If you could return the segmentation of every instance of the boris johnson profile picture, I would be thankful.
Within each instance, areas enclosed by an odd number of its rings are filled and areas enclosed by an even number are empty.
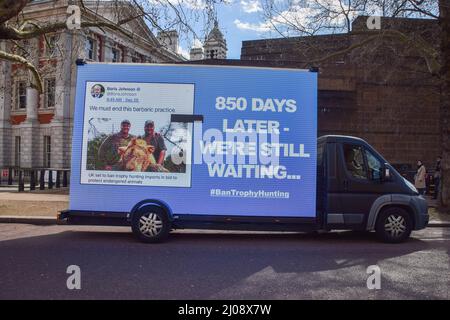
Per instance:
[[[97,98],[102,98],[105,92],[105,88],[100,84],[95,84],[91,89],[91,93],[92,97]]]

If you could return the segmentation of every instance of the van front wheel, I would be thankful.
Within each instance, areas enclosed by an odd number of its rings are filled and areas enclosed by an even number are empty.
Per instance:
[[[133,214],[132,221],[132,230],[137,239],[143,242],[150,243],[156,243],[164,241],[168,237],[170,230],[170,222],[168,216],[165,211],[158,207],[152,206],[148,206],[144,208]]]
[[[401,208],[391,207],[381,212],[377,220],[376,227],[376,232],[377,236],[381,241],[389,243],[399,243],[404,241],[410,236],[412,229],[412,221],[410,216],[407,211]]]

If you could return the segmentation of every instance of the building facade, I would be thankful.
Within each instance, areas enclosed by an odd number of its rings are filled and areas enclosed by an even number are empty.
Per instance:
[[[6,41],[0,42],[1,49],[8,52],[13,52],[26,58],[37,66],[43,79],[43,93],[39,94],[32,86],[29,71],[17,64],[0,60],[0,168],[11,166],[26,168],[70,168],[71,138],[73,119],[76,78],[76,59],[84,59],[88,61],[146,63],[175,62],[184,60],[173,48],[177,47],[176,33],[159,34],[159,40],[155,37],[142,19],[134,19],[118,30],[94,27],[80,30],[65,30],[28,40],[21,41],[19,46]],[[32,1],[24,10],[22,18],[43,23],[48,23],[66,21],[69,1],[65,0],[47,1]],[[125,5],[119,9],[107,1],[84,1],[87,11],[82,20],[116,22],[123,19],[119,14],[126,14],[130,7]],[[176,46],[171,45],[176,41]]]
[[[411,42],[400,41],[394,37],[379,38],[360,46],[369,36],[366,25],[367,17],[359,17],[354,22],[350,33],[342,34],[246,41],[242,44],[240,64],[283,67],[307,68],[318,67],[318,123],[319,135],[336,134],[359,136],[369,142],[393,164],[408,164],[415,168],[415,164],[420,158],[431,168],[441,151],[441,142],[439,114],[439,103],[440,88],[436,78],[428,71],[427,64]],[[437,21],[428,19],[384,19],[380,20],[382,29],[397,30],[408,36],[411,41],[436,48],[438,31]]]
[[[220,59],[226,59],[227,55],[227,49],[226,40],[223,35],[219,27],[217,19],[215,20],[213,29],[210,31],[203,44],[203,47],[195,47],[191,49],[190,54],[190,60],[193,61],[203,60]]]

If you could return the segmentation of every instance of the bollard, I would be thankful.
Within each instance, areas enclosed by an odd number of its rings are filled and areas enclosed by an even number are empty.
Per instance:
[[[36,184],[36,172],[35,170],[31,170],[30,173],[30,191],[35,190]]]
[[[18,191],[20,192],[24,191],[25,187],[24,189],[24,180],[23,171],[21,170],[19,170],[19,180]]]
[[[13,181],[13,172],[12,168],[9,168],[8,171],[8,185],[12,185]]]
[[[53,189],[53,174],[52,170],[49,170],[48,173],[48,189]]]
[[[39,189],[41,190],[45,190],[45,178],[44,180],[45,174],[45,170],[41,169],[43,170],[40,170],[40,176],[39,181],[40,185]]]
[[[61,174],[60,170],[57,170],[56,173],[56,184],[55,186],[56,188],[60,188],[60,172]]]
[[[67,178],[67,172],[65,169],[63,172],[63,187],[67,187],[67,181],[68,183]]]

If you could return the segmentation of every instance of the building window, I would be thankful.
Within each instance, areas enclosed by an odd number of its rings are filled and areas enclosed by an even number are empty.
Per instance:
[[[207,51],[206,52],[206,58],[209,59],[216,59],[217,57],[217,50],[209,50]]]
[[[45,108],[54,108],[55,104],[55,86],[56,82],[55,78],[48,78],[50,79],[45,79],[44,85],[45,99],[44,104]]]
[[[135,52],[131,58],[131,61],[134,63],[140,63],[144,62],[144,57],[143,55],[136,52]]]
[[[121,60],[121,54],[120,49],[114,48],[112,50],[112,62],[120,62]]]
[[[26,109],[26,82],[24,81],[18,81],[16,87],[16,103],[17,109]]]
[[[49,136],[44,136],[44,150],[43,150],[44,157],[43,164],[44,162],[44,167],[49,168],[51,167],[51,137]]]
[[[97,45],[96,40],[95,40],[92,38],[88,38],[86,42],[86,48],[87,58],[91,60],[97,60]]]
[[[15,166],[20,167],[21,157],[21,137],[19,136],[15,136],[15,157],[14,162]]]

